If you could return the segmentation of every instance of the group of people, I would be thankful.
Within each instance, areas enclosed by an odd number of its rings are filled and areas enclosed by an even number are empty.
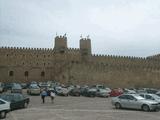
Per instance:
[[[47,96],[47,92],[44,88],[41,93],[42,104],[43,103],[45,103],[45,97]],[[55,93],[54,91],[50,91],[49,95],[51,99],[51,102],[54,103]]]

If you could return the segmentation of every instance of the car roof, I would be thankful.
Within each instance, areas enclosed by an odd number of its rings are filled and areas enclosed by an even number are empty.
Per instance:
[[[140,93],[138,94],[149,95],[154,95],[156,94],[146,93]]]
[[[133,97],[134,95],[140,95],[136,93],[135,94],[132,93],[132,94],[129,93],[124,93],[124,94],[122,94],[122,95],[132,95]],[[121,96],[121,95],[120,96]]]

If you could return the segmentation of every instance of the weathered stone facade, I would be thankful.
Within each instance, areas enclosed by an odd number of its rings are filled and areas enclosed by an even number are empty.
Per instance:
[[[27,48],[5,47],[0,47],[0,82],[21,82],[42,81],[55,80],[65,84],[69,83],[76,84],[104,84],[111,87],[160,87],[160,55],[152,56],[145,58],[134,57],[122,56],[96,55],[91,54],[91,41],[89,38],[81,39],[80,42],[80,48],[78,49],[72,48],[68,48],[67,43],[67,36],[56,36],[55,41],[55,45],[53,49],[35,48]]]

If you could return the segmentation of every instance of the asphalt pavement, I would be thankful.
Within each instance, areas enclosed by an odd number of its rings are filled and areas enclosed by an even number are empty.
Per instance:
[[[11,111],[7,116],[5,120],[160,120],[160,112],[145,112],[137,110],[130,110],[122,109],[118,110],[114,108],[115,107],[111,105],[111,99],[109,98],[100,98],[98,97],[92,98],[80,96],[81,97],[74,97],[70,96],[66,97],[60,96],[56,96],[54,103],[52,103],[50,97],[47,97],[45,103],[43,104],[40,96],[29,96],[30,98],[30,103],[28,107],[28,108]]]

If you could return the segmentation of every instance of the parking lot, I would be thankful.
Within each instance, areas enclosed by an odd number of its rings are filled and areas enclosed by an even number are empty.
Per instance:
[[[114,108],[111,104],[111,99],[109,98],[101,98],[97,97],[93,98],[87,97],[72,97],[70,96],[66,97],[56,96],[54,103],[55,104],[51,103],[50,97],[47,97],[46,100],[45,104],[42,104],[42,102],[40,96],[29,96],[30,98],[30,103],[28,107],[29,108],[23,109],[15,110],[9,113],[6,118],[5,120],[159,120],[160,112],[145,112],[137,110],[126,110],[122,109],[118,110]]]

